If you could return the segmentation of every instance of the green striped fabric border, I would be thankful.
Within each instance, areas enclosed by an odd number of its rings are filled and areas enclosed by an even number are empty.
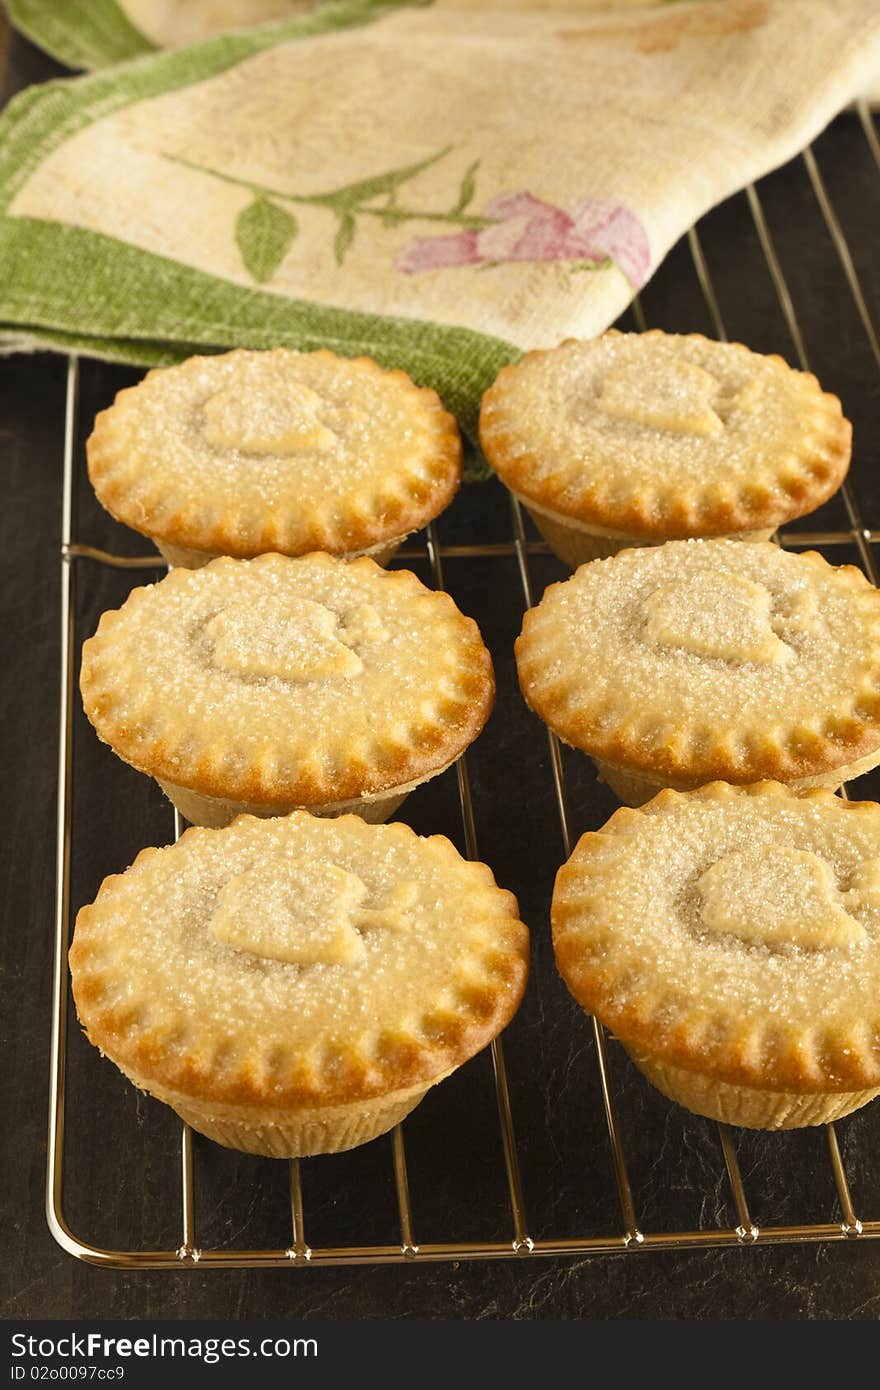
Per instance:
[[[256,348],[288,346],[308,351],[323,345],[348,357],[366,353],[387,367],[402,366],[418,382],[434,386],[470,434],[474,434],[480,398],[501,368],[521,355],[518,349],[502,341],[464,328],[446,327],[429,322],[354,312],[248,289],[94,232],[33,219],[0,217],[0,261],[6,281],[0,290],[0,334],[13,340],[24,337],[94,353],[101,357],[151,365],[180,359],[191,351],[241,346]]]
[[[154,51],[154,45],[131,22],[115,0],[5,0],[11,21],[23,34],[60,61],[73,68],[92,69],[127,60]]]

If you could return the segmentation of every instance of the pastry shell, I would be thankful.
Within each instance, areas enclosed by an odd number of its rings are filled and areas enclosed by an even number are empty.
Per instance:
[[[573,570],[596,559],[608,558],[621,550],[649,544],[662,544],[665,538],[647,542],[643,536],[615,532],[603,528],[572,520],[520,497],[519,501],[524,506],[539,532],[555,556]],[[760,530],[736,532],[725,538],[748,542],[769,541],[775,528],[769,527]]]
[[[532,352],[503,370],[484,396],[480,420],[481,447],[502,480],[525,505],[556,555],[571,566],[616,553],[620,548],[691,537],[767,539],[778,526],[815,509],[838,488],[849,467],[852,431],[835,396],[822,391],[814,376],[793,370],[780,357],[759,355],[740,344],[720,343],[696,334],[675,336],[656,330],[634,335],[612,330],[595,340],[568,340],[555,349]]]
[[[601,773],[623,799],[638,805],[666,785],[683,791],[717,779],[740,785],[770,778],[796,786],[823,785],[834,788],[880,762],[880,594],[856,567],[832,567],[817,552],[789,553],[773,545],[713,540],[668,542],[658,547],[631,549],[581,567],[568,581],[548,587],[539,605],[527,612],[515,649],[520,682],[526,701],[564,741],[592,755]]]
[[[325,349],[306,353],[281,348],[192,357],[175,366],[150,371],[138,385],[119,392],[113,405],[98,415],[87,446],[89,475],[98,498],[113,517],[152,539],[170,564],[195,568],[222,554],[245,559],[270,551],[296,556],[319,549],[348,558],[367,553],[383,564],[409,534],[437,516],[451,501],[461,481],[461,442],[456,423],[433,390],[416,386],[402,370],[385,370],[368,357],[345,359]]]
[[[585,834],[557,876],[552,905],[553,941],[559,971],[578,1003],[612,1029],[638,1067],[664,1094],[699,1114],[744,1127],[776,1129],[825,1123],[851,1112],[880,1092],[880,805],[845,801],[822,789],[798,793],[767,781],[747,787],[712,784],[690,793],[662,792],[641,810],[620,809],[600,831]],[[710,918],[707,870],[731,863],[721,902],[726,916]],[[821,871],[816,889],[805,876],[815,868]]]
[[[413,787],[446,769],[480,732],[495,700],[492,664],[476,624],[462,614],[447,594],[426,589],[409,570],[385,571],[368,558],[347,562],[318,552],[297,559],[267,554],[250,562],[221,558],[198,570],[174,570],[157,584],[132,591],[121,609],[103,614],[95,636],[84,644],[80,683],[85,709],[99,736],[132,766],[156,778],[187,819],[212,826],[226,824],[242,811],[271,817],[302,806],[332,817],[355,809],[370,819],[386,818]]]
[[[269,821],[243,816],[223,830],[189,829],[173,847],[144,850],[126,873],[105,879],[95,902],[79,912],[70,958],[76,1008],[89,1039],[139,1087],[172,1106],[190,1125],[227,1146],[278,1157],[335,1151],[360,1144],[398,1123],[434,1085],[491,1041],[516,1013],[528,975],[528,936],[513,895],[497,887],[487,866],[464,860],[444,836],[421,838],[405,825],[370,826],[354,815],[328,821],[299,812]],[[343,932],[347,955],[341,954],[336,935]]]

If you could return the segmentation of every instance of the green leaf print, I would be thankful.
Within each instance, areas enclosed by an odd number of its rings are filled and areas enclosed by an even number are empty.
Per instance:
[[[463,176],[458,199],[455,206],[452,210],[453,214],[463,213],[471,203],[476,192],[476,172],[481,161],[476,159],[468,168]]]
[[[338,265],[342,265],[354,239],[356,228],[356,224],[354,216],[350,214],[344,214],[340,219],[338,230],[334,242],[334,256]]]
[[[404,185],[451,153],[450,145],[421,160],[323,192],[303,193],[267,186],[197,163],[180,154],[164,153],[163,157],[170,162],[216,178],[225,183],[249,190],[254,200],[238,216],[235,233],[244,264],[254,280],[263,284],[273,276],[299,229],[295,217],[283,209],[282,204],[325,210],[336,218],[337,227],[332,249],[336,265],[342,266],[357,234],[360,218],[376,219],[389,231],[416,220],[443,224],[466,231],[477,231],[495,225],[495,217],[475,215],[467,211],[477,192],[476,176],[480,161],[472,161],[463,175],[455,205],[447,210],[399,205],[398,197]]]
[[[295,216],[262,197],[258,197],[238,215],[235,231],[235,238],[245,266],[252,278],[260,284],[270,280],[280,264],[298,232],[298,226]]]
[[[337,205],[356,207],[361,203],[378,196],[395,192],[404,184],[442,159],[451,151],[452,147],[448,146],[436,153],[422,160],[349,184],[337,189],[329,196]]]

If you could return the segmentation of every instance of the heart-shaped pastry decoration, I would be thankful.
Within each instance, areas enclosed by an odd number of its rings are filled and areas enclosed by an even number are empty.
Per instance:
[[[320,395],[302,383],[292,390],[289,385],[283,392],[266,389],[271,383],[263,382],[259,388],[227,385],[209,398],[204,405],[203,431],[206,442],[215,448],[257,455],[287,456],[299,452],[325,452],[337,442],[337,436],[324,419],[324,403]]]
[[[614,367],[604,376],[597,393],[597,403],[604,414],[647,428],[704,437],[718,434],[724,430],[724,423],[716,409],[721,386],[717,378],[702,368],[682,358],[666,362],[656,362],[648,372],[642,362],[633,360]]]
[[[362,659],[348,644],[362,638],[370,623],[359,610],[354,610],[352,632],[341,622],[338,614],[324,605],[291,593],[283,596],[268,593],[252,601],[235,602],[220,610],[206,625],[205,632],[212,644],[214,665],[229,672],[252,678],[274,677],[299,682],[356,676],[363,668]],[[374,613],[373,632],[382,625]]]
[[[649,641],[658,646],[674,648],[701,656],[734,662],[779,665],[792,659],[794,652],[775,632],[772,623],[772,602],[770,592],[760,584],[734,573],[708,571],[662,585],[649,594],[643,605],[647,617],[645,633]]]
[[[732,936],[751,946],[777,947],[792,946],[815,951],[845,948],[867,941],[866,929],[846,908],[850,894],[842,895],[830,863],[813,852],[766,842],[751,845],[748,850],[724,855],[700,876],[697,886],[701,902],[701,929],[715,936]]]
[[[331,863],[318,863],[302,858],[279,857],[234,876],[220,890],[208,930],[216,940],[250,955],[297,965],[356,965],[366,958],[365,934],[373,930],[405,930],[417,898],[417,888],[411,881],[398,884],[370,907],[368,889],[358,875]]]

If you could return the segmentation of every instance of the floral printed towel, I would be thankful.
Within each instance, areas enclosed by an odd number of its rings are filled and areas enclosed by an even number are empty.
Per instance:
[[[413,6],[382,0],[342,0],[289,20],[26,92],[0,121],[0,339],[10,348],[56,345],[139,363],[167,362],[196,349],[284,344],[368,353],[436,387],[468,426],[488,381],[523,349],[599,332],[615,319],[678,237],[708,207],[801,149],[880,69],[880,7],[875,0],[718,0],[627,12]]]

